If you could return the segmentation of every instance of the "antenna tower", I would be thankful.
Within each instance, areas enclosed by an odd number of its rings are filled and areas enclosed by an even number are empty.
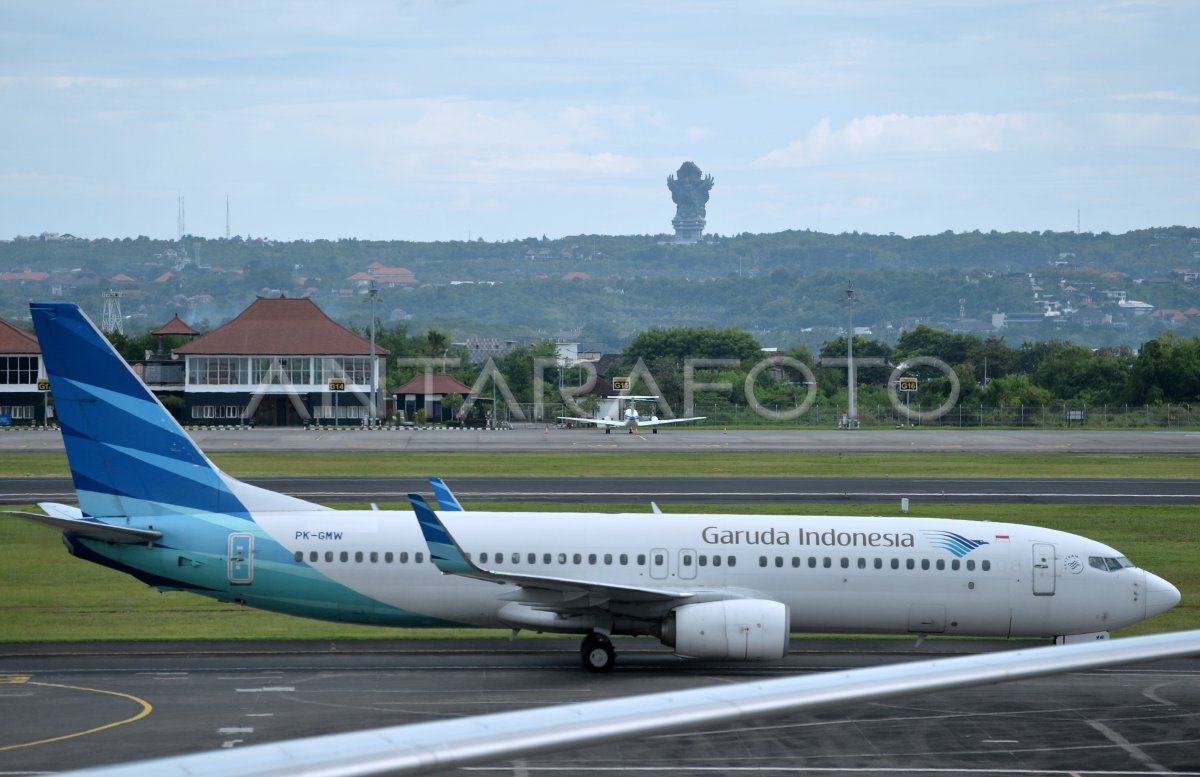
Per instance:
[[[965,313],[965,298],[959,298],[959,319],[961,320],[966,318]]]
[[[103,308],[101,328],[104,333],[113,333],[124,334],[123,327],[123,317],[121,309],[121,292],[111,290],[103,293]]]
[[[179,196],[177,206],[177,240],[182,240],[183,237],[186,231],[185,214],[185,201],[183,196]]]

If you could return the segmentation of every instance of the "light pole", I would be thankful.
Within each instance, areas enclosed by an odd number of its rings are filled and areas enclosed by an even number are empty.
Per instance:
[[[847,353],[848,397],[846,429],[857,429],[858,423],[856,405],[856,374],[853,350],[854,327],[853,322],[853,305],[856,300],[851,281],[848,285],[844,298],[847,303],[848,313]]]
[[[368,294],[370,305],[370,406],[368,418],[368,424],[371,428],[376,424],[378,417],[377,378],[377,358],[375,341],[376,327],[375,305],[378,295],[378,289],[376,281],[372,280],[369,285]]]

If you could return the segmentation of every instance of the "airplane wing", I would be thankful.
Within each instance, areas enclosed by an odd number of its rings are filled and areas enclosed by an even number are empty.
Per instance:
[[[662,425],[704,420],[707,417],[686,417],[688,418],[665,419],[658,419],[646,420],[638,419],[638,427],[650,427]]]
[[[530,598],[539,600],[539,607],[573,612],[582,607],[605,607],[609,602],[638,603],[681,603],[694,597],[693,593],[653,587],[618,585],[593,581],[524,574],[503,570],[484,569],[470,559],[421,495],[409,493],[409,498],[428,546],[431,558],[441,572],[501,584],[516,585],[526,589],[559,592],[568,596],[558,597],[556,603],[545,601],[546,597],[536,595]]]
[[[624,427],[627,423],[623,420],[597,419],[573,417],[557,417],[558,420],[567,421],[572,421],[580,423],[594,424],[598,426],[617,427]]]
[[[312,777],[335,774],[341,777],[421,775],[479,764],[493,764],[530,755],[731,724],[789,713],[937,691],[958,689],[1153,660],[1191,656],[1200,653],[1200,630],[1059,646],[1050,646],[795,676],[489,714],[300,739],[65,773],[63,777],[137,777],[149,774],[186,777]]]
[[[145,544],[162,538],[162,531],[107,524],[91,518],[84,517],[79,509],[53,503],[38,503],[47,514],[32,513],[20,511],[5,511],[11,515],[47,525],[76,536],[121,544]]]

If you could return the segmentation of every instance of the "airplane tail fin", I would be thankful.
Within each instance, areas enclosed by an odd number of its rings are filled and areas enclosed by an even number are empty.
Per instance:
[[[326,508],[245,484],[223,473],[208,459],[75,303],[39,302],[30,305],[82,514],[94,518],[134,517],[210,513],[249,518],[253,511]]]

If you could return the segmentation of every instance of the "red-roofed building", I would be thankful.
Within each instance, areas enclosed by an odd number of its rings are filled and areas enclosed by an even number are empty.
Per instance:
[[[36,337],[8,321],[0,319],[0,426],[41,424],[45,422],[47,411],[47,392],[39,389],[39,379],[45,379],[40,359],[40,347]]]
[[[381,288],[409,287],[418,285],[418,282],[411,270],[401,267],[388,267],[378,262],[375,262],[368,266],[366,272],[359,272],[347,279],[358,287],[365,288],[373,281]]]
[[[49,279],[49,273],[38,271],[32,271],[26,270],[24,271],[8,272],[0,273],[0,281],[17,283],[36,282],[43,282]]]
[[[187,420],[202,423],[250,423],[279,426],[313,423],[361,423],[372,416],[370,395],[372,362],[376,371],[376,387],[382,387],[383,359],[372,359],[368,340],[331,319],[309,298],[259,298],[234,319],[174,351],[186,360],[186,375],[184,392]],[[387,350],[376,346],[375,356],[387,356]]]
[[[472,389],[446,373],[427,372],[418,374],[394,391],[396,410],[403,410],[407,419],[414,420],[419,409],[424,409],[428,421],[435,422],[453,420],[453,410],[444,401],[447,396],[456,395],[466,398],[472,394]]]

